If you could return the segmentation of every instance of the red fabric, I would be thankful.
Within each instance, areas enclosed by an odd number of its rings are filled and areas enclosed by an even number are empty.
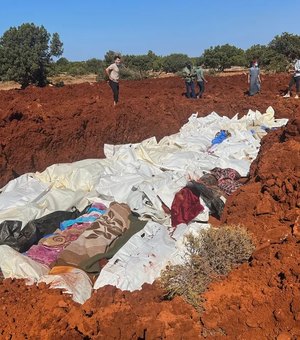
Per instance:
[[[171,210],[171,218],[172,226],[175,228],[178,224],[183,223],[187,224],[188,223],[195,218],[198,214],[204,210],[204,207],[200,204],[199,197],[192,192],[189,188],[185,187],[176,194],[172,203]]]

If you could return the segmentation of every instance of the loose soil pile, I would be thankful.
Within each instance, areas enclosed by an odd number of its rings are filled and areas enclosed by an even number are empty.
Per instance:
[[[184,82],[178,78],[171,78],[121,82],[120,104],[114,109],[111,91],[106,83],[87,83],[62,87],[30,88],[19,90],[0,91],[0,188],[11,179],[26,172],[41,171],[53,163],[70,162],[87,158],[103,157],[103,144],[137,142],[152,136],[161,137],[177,132],[193,111],[203,116],[213,111],[231,117],[237,113],[246,114],[249,109],[264,111],[271,105],[275,110],[277,118],[290,118],[287,127],[270,132],[263,140],[262,147],[258,157],[251,167],[249,181],[227,201],[221,223],[243,224],[254,237],[256,248],[252,258],[225,278],[213,284],[205,295],[205,311],[201,316],[180,298],[169,301],[162,300],[163,293],[157,285],[144,285],[143,289],[132,293],[124,292],[109,286],[96,291],[82,307],[58,290],[50,290],[44,285],[27,287],[22,280],[4,280],[0,285],[0,336],[5,339],[162,339],[195,339],[199,338],[260,339],[264,338],[293,339],[300,337],[300,114],[300,100],[280,97],[289,80],[289,74],[263,76],[262,93],[250,98],[245,93],[247,89],[246,75],[208,78],[209,82],[203,100],[190,100],[184,97]]]

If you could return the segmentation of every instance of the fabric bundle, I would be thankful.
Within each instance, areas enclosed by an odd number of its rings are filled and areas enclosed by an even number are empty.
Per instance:
[[[64,249],[62,253],[59,254],[56,264],[62,265],[66,264],[70,265],[77,266],[82,262],[99,253],[104,253],[109,245],[118,237],[124,233],[129,228],[129,215],[131,212],[130,208],[125,204],[120,204],[113,201],[110,206],[108,211],[88,227],[80,236],[77,240],[73,242]]]

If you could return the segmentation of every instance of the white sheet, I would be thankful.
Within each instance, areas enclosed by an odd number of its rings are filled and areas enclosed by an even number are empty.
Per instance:
[[[143,230],[134,235],[109,261],[107,265],[102,270],[94,285],[95,290],[106,285],[113,285],[120,289],[132,291],[140,289],[144,283],[153,283],[155,279],[159,277],[161,271],[168,263],[177,264],[182,262],[184,255],[184,238],[189,232],[208,228],[209,224],[192,223],[188,226],[184,224],[179,224],[171,238],[168,229],[164,226],[149,220]]]
[[[23,227],[29,221],[43,216],[57,210],[70,210],[74,205],[81,211],[89,202],[105,200],[106,204],[112,201],[127,203],[131,209],[145,218],[151,218],[143,230],[132,237],[102,270],[94,286],[95,290],[109,283],[123,289],[133,290],[140,289],[144,282],[153,283],[168,262],[175,264],[181,262],[184,251],[184,235],[190,231],[208,227],[207,224],[192,223],[188,226],[179,224],[172,238],[169,233],[170,217],[162,210],[162,202],[170,208],[175,194],[191,179],[196,179],[214,167],[233,168],[243,176],[247,175],[251,163],[256,157],[259,150],[261,137],[266,134],[265,127],[271,128],[281,126],[287,123],[287,119],[274,120],[274,111],[270,106],[264,114],[249,110],[248,114],[239,119],[237,115],[232,118],[222,117],[214,112],[205,117],[198,118],[196,114],[192,114],[187,122],[178,133],[164,137],[159,143],[154,136],[140,143],[120,145],[104,145],[106,159],[88,159],[72,163],[54,164],[41,173],[26,174],[10,182],[0,190],[0,223],[5,220],[21,220]],[[5,246],[0,246],[0,267],[6,277],[26,277],[36,281],[48,272],[47,268]],[[211,141],[220,130],[229,130],[232,135],[220,144],[212,146]],[[201,221],[208,221],[208,208],[196,218]],[[83,301],[89,293],[78,298]],[[53,276],[44,280],[56,280]],[[63,284],[71,289],[67,282]],[[82,282],[87,282],[86,277]]]

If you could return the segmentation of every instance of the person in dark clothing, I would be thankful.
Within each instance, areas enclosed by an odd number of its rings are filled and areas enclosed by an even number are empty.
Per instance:
[[[189,63],[188,62],[182,71],[182,75],[185,81],[186,89],[186,94],[187,98],[196,98],[195,91],[194,79],[196,75],[195,71],[191,64]]]
[[[196,72],[196,76],[197,84],[199,88],[199,93],[197,95],[197,99],[202,98],[202,96],[205,90],[205,83],[209,82],[205,79],[204,75],[203,66],[202,64],[201,66],[197,67],[195,71]]]

